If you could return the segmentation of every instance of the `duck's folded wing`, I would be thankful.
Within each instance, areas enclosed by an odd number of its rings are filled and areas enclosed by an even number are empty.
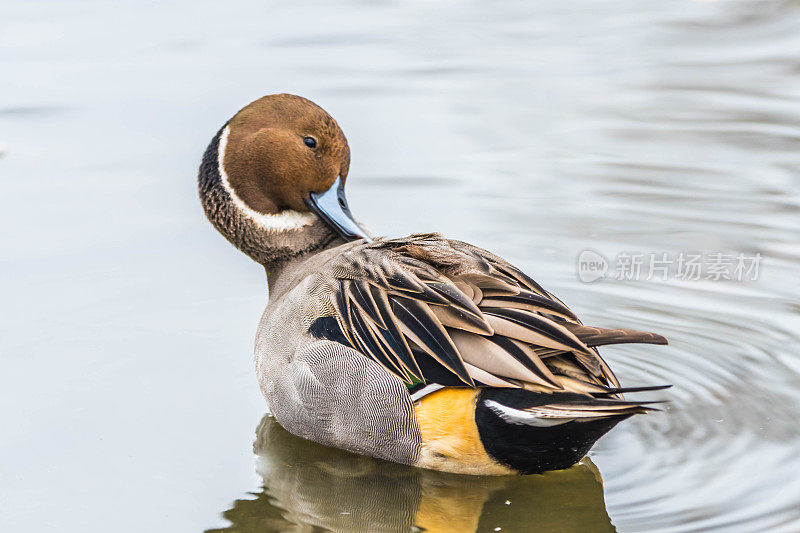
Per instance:
[[[584,392],[606,393],[621,390],[615,377],[593,346],[626,342],[666,343],[665,339],[657,335],[629,330],[608,330],[583,326],[571,310],[518,269],[498,257],[468,244],[444,239],[437,235],[425,234],[402,239],[379,241],[344,254],[337,260],[333,270],[338,283],[331,296],[337,337],[409,383],[436,383],[447,386],[523,387],[538,390],[569,390]]]

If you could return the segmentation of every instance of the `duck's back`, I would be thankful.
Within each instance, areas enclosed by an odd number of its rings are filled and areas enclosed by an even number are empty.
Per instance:
[[[278,421],[293,433],[326,444],[400,462],[468,473],[502,473],[563,467],[580,458],[596,439],[623,418],[646,409],[641,402],[624,402],[618,382],[594,346],[623,342],[665,343],[662,337],[647,333],[584,327],[565,305],[508,262],[479,248],[432,233],[405,238],[343,245],[290,267],[281,294],[271,300],[260,325],[256,346],[257,369],[260,385]],[[516,460],[508,454],[535,455],[536,459]]]

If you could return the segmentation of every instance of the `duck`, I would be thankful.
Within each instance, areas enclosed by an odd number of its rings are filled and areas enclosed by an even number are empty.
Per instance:
[[[480,475],[534,474],[567,468],[581,461],[597,440],[626,418],[656,410],[652,401],[627,400],[624,394],[663,389],[670,385],[623,388],[597,347],[625,343],[668,344],[663,336],[647,332],[586,326],[563,302],[510,262],[479,247],[432,232],[395,238],[375,236],[351,213],[345,194],[351,151],[342,129],[326,111],[308,99],[289,93],[262,96],[237,112],[214,135],[203,156],[198,175],[199,196],[207,219],[231,244],[265,268],[269,298],[257,329],[254,352],[256,380],[272,415],[291,434],[324,445],[401,464],[459,474]]]

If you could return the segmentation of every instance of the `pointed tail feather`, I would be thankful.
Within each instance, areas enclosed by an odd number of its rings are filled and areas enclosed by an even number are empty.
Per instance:
[[[609,395],[613,395],[629,393],[664,390],[672,387],[674,385],[669,384],[665,385],[650,386],[630,387],[607,388],[607,391],[599,393],[592,393],[593,396],[603,398]]]

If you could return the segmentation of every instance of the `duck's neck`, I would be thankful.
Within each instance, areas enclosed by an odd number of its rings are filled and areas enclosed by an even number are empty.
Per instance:
[[[308,274],[322,270],[329,261],[353,247],[361,245],[363,241],[346,242],[337,238],[323,248],[306,254],[299,255],[280,263],[276,263],[267,268],[267,277],[270,301],[277,300],[300,283]]]
[[[335,237],[327,244],[318,248],[273,262],[265,266],[270,300],[277,299],[301,281],[301,277],[306,275],[310,270],[303,268],[292,268],[301,264],[305,264],[311,267],[311,271],[313,271],[313,263],[323,257],[327,257],[326,251],[332,248],[337,248],[346,243],[341,238]]]
[[[228,128],[227,123],[211,141],[205,153],[199,171],[198,181],[200,198],[207,217],[222,235],[240,250],[265,267],[270,285],[290,261],[342,243],[332,230],[315,214],[288,210],[275,214],[263,214],[250,209],[236,194],[229,182],[221,164],[224,157]]]

